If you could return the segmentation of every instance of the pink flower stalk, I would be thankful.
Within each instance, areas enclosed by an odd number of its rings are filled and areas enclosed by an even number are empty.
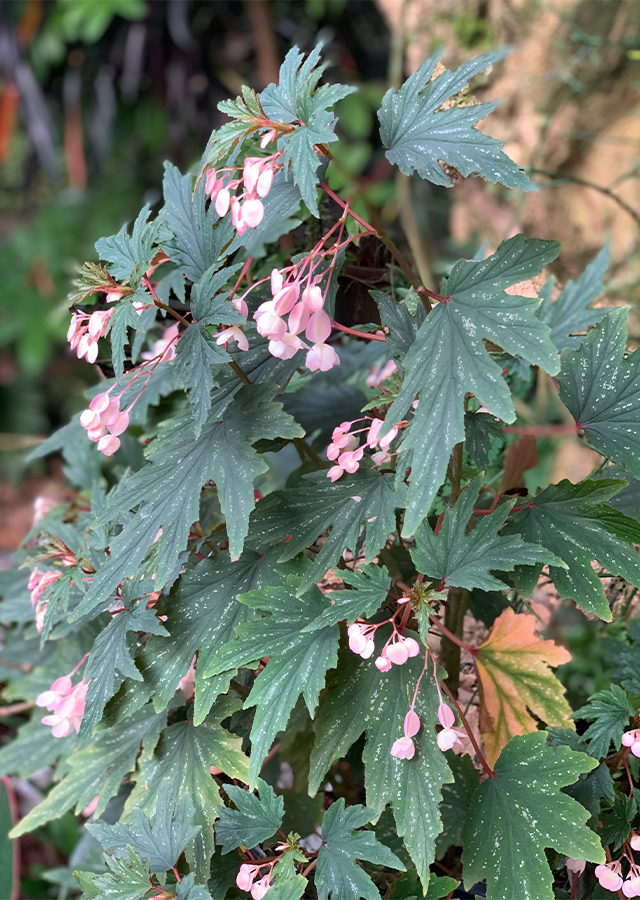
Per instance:
[[[396,740],[392,746],[390,753],[394,758],[411,760],[415,754],[415,746],[413,740],[409,737],[405,736]]]
[[[602,887],[613,892],[617,892],[623,886],[623,880],[619,872],[619,862],[596,866],[595,871],[595,875]]]
[[[379,365],[372,367],[369,375],[366,379],[365,384],[372,388],[377,387],[397,369],[395,362],[393,360],[389,360],[382,366]]]
[[[170,361],[174,359],[176,354],[175,344],[179,334],[179,323],[175,323],[164,330],[162,337],[153,343],[149,351],[144,351],[141,355],[142,359],[147,360],[154,360],[160,356],[160,361]]]
[[[236,880],[236,884],[239,889],[246,891],[250,891],[260,867],[258,865],[242,864],[240,867]]]
[[[461,743],[460,738],[464,735],[460,732],[453,730],[451,726],[455,723],[455,717],[453,711],[443,702],[441,702],[438,709],[438,719],[444,729],[437,734],[437,742],[439,747],[443,752],[452,748],[457,743]]]
[[[567,858],[566,863],[566,867],[569,871],[578,875],[582,874],[585,868],[586,864],[586,859],[579,859]]]
[[[40,694],[36,700],[37,705],[53,711],[53,715],[45,716],[42,721],[45,725],[51,726],[53,736],[57,738],[67,736],[74,731],[79,732],[85,708],[85,701],[88,685],[83,679],[72,689],[70,676],[63,676],[52,684],[50,690]]]
[[[633,730],[626,732],[622,735],[622,745],[630,748],[632,754],[637,757],[640,757],[640,729],[633,729]]]
[[[228,327],[216,336],[216,343],[219,345],[226,345],[232,342],[237,342],[238,346],[241,351],[247,351],[249,348],[248,340],[240,325],[234,325]]]
[[[250,892],[253,900],[261,900],[270,888],[270,873],[261,879],[253,884]]]

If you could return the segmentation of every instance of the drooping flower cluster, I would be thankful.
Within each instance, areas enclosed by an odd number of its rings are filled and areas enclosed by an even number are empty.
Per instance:
[[[253,865],[249,864],[242,864],[236,879],[236,886],[242,890],[250,892],[253,900],[261,900],[270,888],[271,868],[267,874],[258,880],[256,880],[262,866],[258,864]]]
[[[262,303],[254,314],[258,332],[269,339],[269,352],[274,356],[284,360],[292,358],[297,351],[304,348],[308,349],[305,364],[310,371],[327,371],[340,362],[336,351],[326,342],[331,333],[331,321],[323,308],[325,299],[320,286],[321,275],[314,276],[310,267],[304,285],[302,268],[293,266],[286,280],[284,274],[287,270],[272,269],[270,281],[273,300]],[[304,342],[300,336],[303,332],[312,346]]]
[[[129,412],[120,409],[120,398],[110,396],[110,390],[97,395],[91,402],[89,408],[80,415],[80,423],[86,430],[90,439],[98,444],[98,449],[108,457],[117,451],[121,443],[118,436],[126,430],[129,424]]]
[[[354,473],[358,470],[366,448],[378,451],[372,454],[372,460],[375,465],[382,465],[393,457],[388,451],[389,446],[397,435],[399,430],[397,426],[393,427],[384,437],[380,438],[379,433],[384,423],[382,419],[376,418],[370,419],[366,417],[352,421],[345,421],[335,428],[332,434],[332,442],[328,445],[326,453],[329,460],[336,461],[335,465],[328,470],[327,476],[333,482],[339,479],[345,472]],[[353,426],[361,421],[370,422],[368,426],[352,431]],[[364,443],[360,444],[358,435],[366,431],[367,435]]]
[[[52,584],[60,578],[61,573],[52,571],[51,570],[43,572],[36,565],[32,572],[28,582],[28,588],[30,592],[32,608],[34,609],[35,620],[37,631],[40,633],[43,627],[45,615],[48,603],[41,596],[46,588]]]
[[[93,364],[97,359],[99,339],[106,335],[110,318],[114,313],[114,309],[97,310],[90,314],[74,312],[67,334],[67,339],[72,349],[76,350],[78,358],[86,358],[87,362]]]
[[[230,209],[232,223],[240,236],[249,228],[255,228],[261,223],[264,216],[264,207],[261,201],[267,196],[271,188],[275,171],[279,168],[275,161],[282,154],[278,153],[268,157],[247,157],[244,162],[241,177],[233,177],[238,169],[224,169],[218,174],[215,169],[209,169],[206,174],[205,191],[212,199],[218,216],[224,217]],[[235,191],[242,185],[241,192]]]
[[[624,733],[622,736],[622,745],[629,748],[631,753],[635,756],[640,758],[640,729],[634,729]]]
[[[385,644],[379,656],[375,661],[376,667],[382,672],[388,672],[393,664],[402,665],[411,657],[418,655],[420,651],[419,645],[413,638],[400,635],[394,626],[393,632]],[[367,625],[356,622],[348,627],[348,636],[349,646],[352,651],[364,659],[369,659],[375,651],[374,635],[378,627],[389,622],[380,623],[375,625]]]
[[[49,690],[42,693],[36,699],[36,705],[50,710],[53,714],[43,718],[42,723],[52,727],[52,733],[54,737],[59,738],[68,736],[74,731],[79,732],[85,709],[85,701],[88,685],[83,679],[74,687],[72,682],[71,675],[65,675],[54,681]]]

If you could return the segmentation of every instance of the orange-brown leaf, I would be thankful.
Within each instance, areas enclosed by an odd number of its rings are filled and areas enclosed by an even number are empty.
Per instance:
[[[574,728],[570,718],[571,710],[564,696],[564,689],[550,668],[568,662],[571,658],[568,651],[550,640],[542,640],[533,633],[537,621],[532,615],[515,613],[512,609],[506,609],[495,621],[490,633],[475,657],[481,701],[481,729],[487,761],[492,767],[503,748],[514,735],[537,731],[536,717],[549,725]]]

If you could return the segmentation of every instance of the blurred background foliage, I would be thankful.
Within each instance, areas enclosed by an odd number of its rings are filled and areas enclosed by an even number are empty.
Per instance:
[[[25,468],[22,454],[83,407],[83,391],[100,376],[66,349],[67,293],[79,263],[95,258],[94,243],[135,216],[143,202],[158,202],[163,159],[170,159],[184,171],[197,162],[212,129],[222,124],[217,102],[237,94],[244,82],[258,89],[277,79],[278,66],[293,43],[307,51],[321,38],[332,63],[327,78],[358,84],[360,91],[340,102],[339,142],[327,178],[334,189],[359,196],[354,205],[396,237],[403,232],[423,281],[433,286],[455,259],[518,233],[562,240],[563,252],[553,271],[560,283],[578,275],[607,239],[612,243],[612,271],[604,304],[636,303],[640,275],[640,2],[633,0],[0,0],[0,477],[0,562],[4,568],[31,523],[33,498],[39,494],[64,495],[64,484],[56,461]],[[444,65],[452,66],[508,42],[514,51],[496,74],[476,80],[475,96],[502,104],[485,126],[519,164],[529,168],[541,191],[523,196],[471,178],[449,191],[393,172],[381,152],[375,113],[388,84],[397,85],[433,52],[442,48]],[[22,897],[70,897],[68,879],[54,886],[41,875],[82,852],[76,818],[69,815],[22,842]],[[562,673],[574,707],[607,682],[605,659],[595,640],[599,627],[574,610],[562,609],[551,624],[576,656]],[[568,476],[575,482],[593,470],[595,456],[574,438],[538,442],[538,460],[526,474],[527,487]],[[556,398],[551,384],[522,385],[520,414],[543,422]],[[349,325],[367,321],[366,290],[352,283],[342,291],[341,320]],[[363,241],[361,264],[384,265],[378,246]],[[640,336],[640,319],[630,320],[634,343]],[[37,796],[18,796],[24,812]]]

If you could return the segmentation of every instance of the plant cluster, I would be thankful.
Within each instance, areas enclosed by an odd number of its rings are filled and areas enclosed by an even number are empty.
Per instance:
[[[31,455],[61,452],[72,491],[63,505],[41,499],[17,569],[4,576],[6,698],[26,701],[34,712],[0,753],[0,772],[29,776],[46,766],[55,767],[55,786],[12,831],[16,838],[72,809],[88,818],[84,841],[104,848],[104,862],[74,866],[85,899],[201,900],[250,895],[256,900],[441,898],[485,880],[488,900],[565,897],[601,887],[640,897],[638,816],[640,631],[625,609],[599,635],[611,665],[610,684],[573,713],[554,668],[571,660],[567,649],[540,637],[528,603],[541,579],[551,580],[560,598],[605,623],[613,619],[605,574],[638,583],[640,524],[633,514],[640,470],[640,354],[625,351],[627,308],[594,308],[608,264],[607,248],[561,292],[537,276],[560,254],[557,242],[515,235],[489,255],[455,263],[437,291],[420,283],[395,243],[327,185],[338,102],[354,89],[321,81],[320,47],[306,57],[294,48],[282,64],[279,83],[221,104],[230,121],[212,135],[197,173],[184,175],[167,163],[160,211],[144,208],[132,226],[96,243],[101,263],[86,263],[76,288],[69,342],[78,355],[99,366],[104,376],[84,410]],[[469,80],[504,55],[492,52],[448,73],[432,58],[381,103],[379,132],[390,164],[446,187],[455,171],[524,191],[534,186],[496,141],[473,127],[494,108],[459,96]],[[528,493],[520,487],[530,444],[561,434],[578,435],[604,458],[596,472],[576,485],[565,480]],[[355,330],[335,319],[340,273],[356,271],[364,238],[384,243],[389,264],[370,292],[380,318]],[[474,661],[479,697],[479,730],[457,698],[461,650]],[[476,647],[462,639],[467,606],[490,630]],[[529,411],[529,425],[516,425],[516,409]]]

